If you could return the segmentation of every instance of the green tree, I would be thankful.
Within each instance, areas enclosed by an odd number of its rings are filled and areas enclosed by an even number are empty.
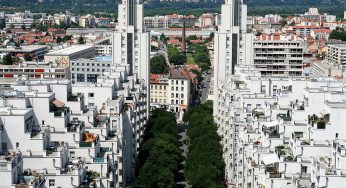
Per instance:
[[[13,64],[13,60],[11,54],[8,54],[4,56],[2,61],[4,65],[12,65]]]
[[[164,56],[162,55],[158,55],[160,56],[156,56],[151,59],[150,72],[152,74],[164,74],[168,73],[169,69],[169,67]]]
[[[178,165],[181,163],[182,159],[180,152],[178,141],[178,130],[177,128],[174,114],[165,110],[167,109],[160,108],[152,111],[144,136],[143,143],[139,151],[136,175],[135,188],[150,188],[154,187],[159,188],[174,188],[176,176],[178,169]]]
[[[167,40],[168,40],[166,36],[162,33],[160,36],[160,42],[161,40],[163,44],[167,45]]]
[[[27,61],[32,61],[32,57],[31,54],[27,53],[25,53],[24,56],[24,60]]]
[[[59,43],[63,42],[63,40],[59,35],[56,39],[56,42]]]
[[[85,44],[85,40],[84,37],[80,36],[78,40],[78,44]]]
[[[151,45],[151,50],[152,52],[156,52],[160,49],[159,48],[153,45]]]
[[[222,154],[222,147],[220,143],[221,139],[217,132],[217,128],[213,120],[213,105],[209,100],[208,102],[192,108],[185,114],[183,120],[189,124],[189,127],[187,131],[187,134],[190,140],[189,149],[184,169],[188,182],[194,187],[223,187],[224,173],[224,169],[225,165],[223,161]]]

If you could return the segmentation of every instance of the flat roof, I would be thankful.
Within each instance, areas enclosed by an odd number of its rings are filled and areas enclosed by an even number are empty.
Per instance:
[[[94,46],[79,45],[76,45],[72,46],[62,49],[50,52],[45,55],[46,56],[66,56],[81,52],[82,51],[94,49]]]
[[[28,52],[32,52],[37,50],[41,50],[45,48],[49,48],[48,47],[47,45],[29,45],[29,46],[13,47],[0,48],[0,52],[24,52],[22,53]]]

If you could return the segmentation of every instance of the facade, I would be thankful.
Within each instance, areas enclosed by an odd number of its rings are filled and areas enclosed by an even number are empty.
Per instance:
[[[153,17],[144,17],[144,24],[146,27],[147,28],[168,28],[172,26],[171,24],[171,20],[167,17],[165,16],[155,16]]]
[[[109,70],[112,65],[112,57],[110,56],[101,56],[91,59],[79,59],[73,60],[70,62],[70,66],[72,82],[75,83],[80,83],[78,82],[87,83],[96,83],[99,76],[103,75],[103,73]]]
[[[177,114],[180,119],[187,110],[189,106],[190,106],[194,83],[194,79],[193,75],[184,69],[172,69],[168,75],[161,74],[152,74],[150,78],[150,104],[151,108],[166,107],[168,110],[173,111]]]
[[[129,66],[129,75],[134,75],[136,80],[144,84],[147,90],[146,92],[149,96],[149,74],[150,70],[149,66],[150,58],[150,34],[145,30],[143,18],[143,5],[138,3],[135,1],[123,1],[118,6],[118,24],[114,33],[112,37],[112,43],[113,47],[112,58],[113,56],[112,62],[117,64]],[[149,107],[149,99],[147,104]]]
[[[338,64],[332,64],[325,61],[321,62],[315,62],[312,66],[312,75],[315,77],[342,77],[343,75],[343,70],[342,65]]]
[[[207,28],[216,26],[215,25],[215,18],[214,14],[209,13],[207,14],[202,14],[198,19],[198,26],[202,28]]]
[[[337,65],[345,65],[346,63],[346,45],[344,44],[336,44],[334,45],[328,45],[328,50],[326,56],[326,60],[330,63]]]
[[[69,187],[85,185],[91,174],[97,174],[96,180],[89,186],[125,187],[133,181],[134,169],[134,162],[140,145],[147,118],[146,101],[144,85],[133,82],[134,76],[128,76],[127,67],[118,66],[102,76],[96,84],[80,84],[72,85],[70,81],[64,80],[57,80],[51,81],[42,79],[37,81],[19,81],[13,85],[13,90],[1,92],[0,123],[0,152],[7,155],[0,155],[0,174],[2,185],[9,187],[30,185],[36,187]]]
[[[222,97],[222,93],[227,92],[225,86],[228,85],[230,78],[234,73],[236,65],[240,62],[240,35],[246,33],[247,7],[241,0],[226,0],[224,5],[221,8],[221,25],[219,26],[214,38],[214,84],[213,91],[214,93],[213,114],[215,122],[218,126],[218,132],[222,139],[222,145],[229,150],[224,150],[223,157],[226,165],[225,170],[225,179],[228,183],[232,183],[232,179],[236,171],[233,171],[234,163],[233,149],[227,146],[233,144],[227,141],[227,137],[230,132],[225,132],[225,128],[232,129],[228,127],[230,122],[222,121],[217,117],[221,113],[221,109],[230,105],[230,101],[224,101]]]
[[[71,59],[72,60],[80,58],[90,58],[95,57],[95,48],[92,46],[80,45],[76,45],[74,46],[73,46],[58,50],[50,52],[46,54],[45,54],[44,58],[46,62],[51,62],[60,64],[65,65],[69,65]]]
[[[274,35],[273,37],[268,39],[269,40],[263,39],[255,40],[253,46],[253,65],[260,70],[263,76],[298,76],[302,75],[303,67],[304,53],[306,53],[306,47],[304,41],[294,40],[283,40],[279,38],[276,41]]]
[[[224,145],[224,152],[231,150],[231,157],[235,160],[228,160],[234,163],[231,167],[233,173],[231,177],[233,187],[298,187],[343,187],[340,182],[344,182],[342,163],[343,159],[342,146],[345,134],[339,128],[343,121],[341,114],[344,109],[344,90],[343,81],[328,77],[310,78],[303,77],[289,78],[273,77],[263,78],[258,70],[248,67],[236,67],[236,73],[229,84],[230,90],[220,93],[225,103],[231,104],[220,109],[216,118],[220,122],[224,122],[229,125],[222,128],[228,144]]]
[[[19,46],[21,47],[8,46],[4,48],[0,48],[0,54],[11,54],[11,56],[16,57],[23,58],[24,56],[24,54],[29,54],[31,57],[39,59],[43,59],[44,53],[45,55],[48,51],[48,46],[44,45],[31,45],[27,46]]]
[[[24,62],[17,65],[0,65],[0,79],[7,78],[15,78],[15,79],[19,78],[24,77],[32,79],[69,79],[71,78],[70,71],[69,67],[50,62]]]

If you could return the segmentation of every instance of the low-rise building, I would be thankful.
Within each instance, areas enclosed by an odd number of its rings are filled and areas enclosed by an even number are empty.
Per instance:
[[[333,45],[328,45],[328,50],[326,56],[326,60],[330,63],[337,65],[345,65],[346,63],[346,45],[344,44],[331,44]]]
[[[11,54],[12,57],[16,57],[21,58],[23,59],[25,54],[27,54],[34,58],[41,59],[43,59],[44,53],[45,55],[48,51],[48,46],[44,45],[29,45],[27,46],[23,46],[17,47],[13,46],[9,46],[2,48],[0,48],[0,54]]]
[[[44,55],[44,58],[46,62],[52,62],[57,63],[63,65],[69,65],[70,61],[71,60],[72,60],[80,58],[91,58],[95,57],[95,49],[93,46],[81,45],[74,45],[76,46],[72,46],[58,50],[50,52]]]
[[[181,118],[185,111],[186,112],[188,108],[191,103],[192,95],[195,82],[196,76],[185,69],[171,69],[169,74],[165,75],[166,74],[152,74],[150,77],[150,105],[152,108],[161,107],[166,107],[171,110],[177,113],[179,118]]]
[[[79,59],[73,60],[70,62],[70,66],[72,82],[75,83],[83,82],[86,83],[95,83],[97,82],[97,78],[100,76],[111,67],[112,63],[112,57],[110,56],[97,56],[97,57],[90,59]]]

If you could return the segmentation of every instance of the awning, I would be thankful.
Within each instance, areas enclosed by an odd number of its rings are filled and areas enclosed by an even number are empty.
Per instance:
[[[55,98],[52,100],[52,102],[54,105],[54,106],[59,108],[64,106],[65,104],[65,103]]]
[[[268,128],[273,127],[279,124],[278,123],[277,121],[272,121],[270,122],[263,122],[263,126],[267,127]]]
[[[266,165],[269,165],[275,163],[275,162],[279,162],[279,159],[276,154],[272,153],[273,154],[267,154],[261,155],[262,162]]]
[[[323,110],[319,113],[323,116],[329,114],[331,114],[325,110]]]

